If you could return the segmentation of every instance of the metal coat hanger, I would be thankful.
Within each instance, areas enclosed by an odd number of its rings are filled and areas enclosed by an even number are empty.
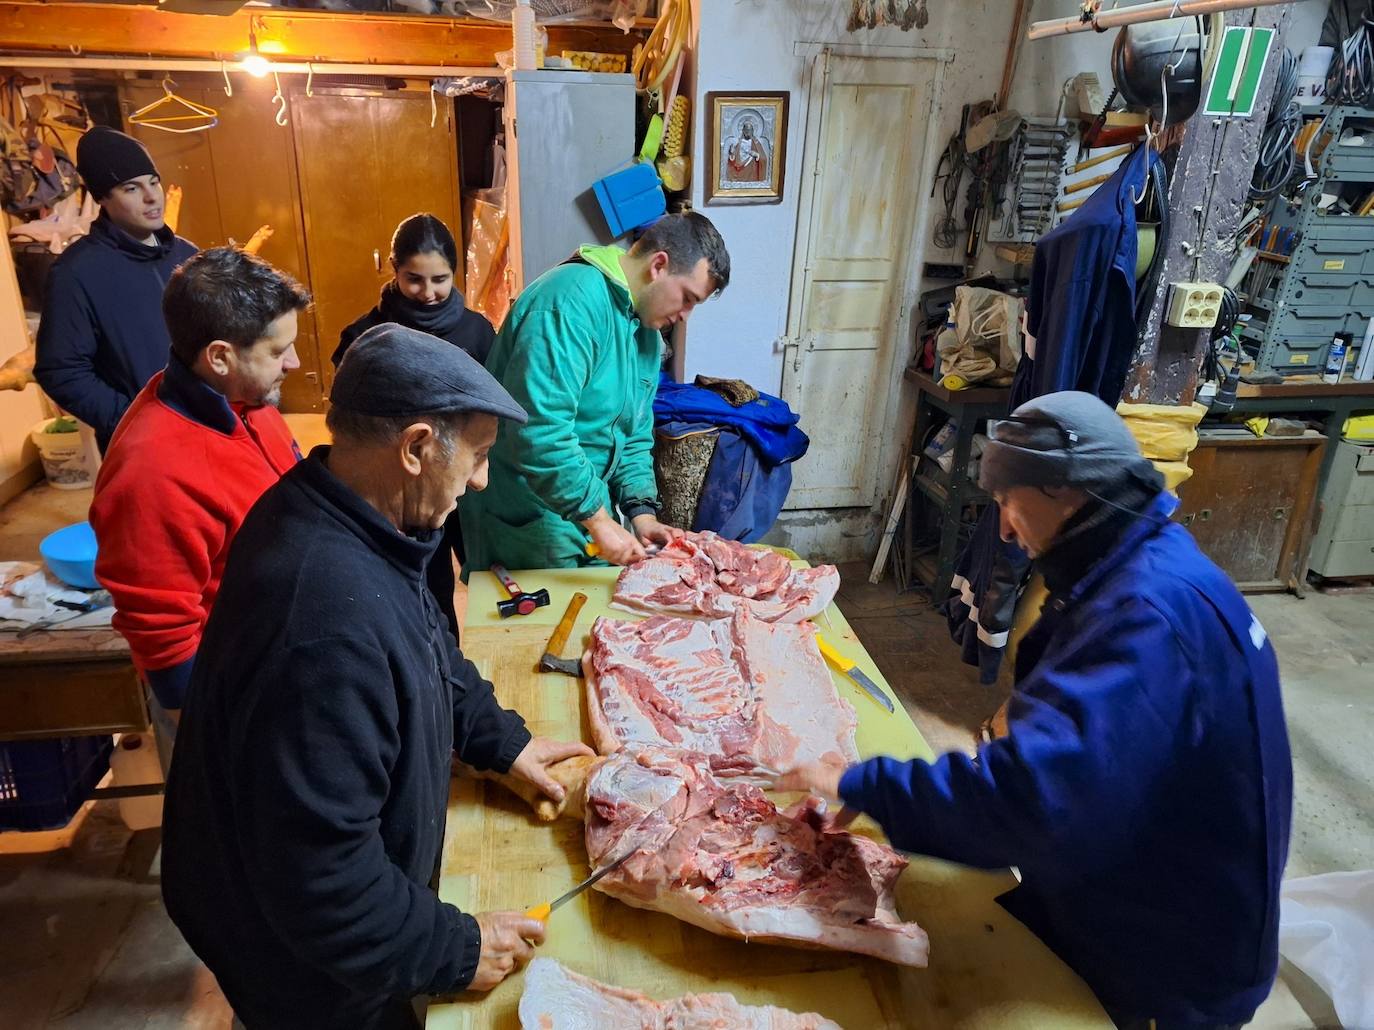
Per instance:
[[[218,110],[181,97],[175,93],[176,84],[169,76],[162,79],[163,96],[132,113],[128,118],[129,123],[168,132],[183,134],[204,131],[218,124]],[[194,121],[202,123],[192,126],[178,126],[170,123]]]

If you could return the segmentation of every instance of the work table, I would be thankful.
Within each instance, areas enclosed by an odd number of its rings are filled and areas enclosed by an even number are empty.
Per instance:
[[[727,991],[743,1002],[820,1012],[849,1030],[909,1027],[999,1027],[1110,1028],[1111,1024],[1083,982],[994,900],[1016,884],[1010,872],[981,872],[933,859],[914,857],[898,888],[900,912],[929,931],[932,964],[916,970],[853,954],[748,943],[711,934],[667,915],[636,909],[591,889],[553,915],[540,954],[558,959],[577,972],[661,999],[691,992]],[[494,783],[463,778],[452,782],[439,889],[441,898],[467,911],[519,910],[561,894],[589,874],[581,822],[570,819],[540,824],[526,805]],[[592,622],[601,615],[633,620],[637,615],[608,608],[617,569],[515,572],[525,590],[548,589],[552,603],[526,617],[498,618],[495,601],[505,595],[489,572],[471,576],[463,651],[494,684],[500,702],[523,713],[533,733],[588,741],[583,682],[559,673],[539,674],[535,665],[575,589],[589,595],[563,655],[574,656],[587,646]],[[899,703],[892,715],[847,681],[833,673],[840,695],[853,704],[859,720],[857,743],[860,754],[930,759],[931,751]],[[440,1030],[509,1030],[519,1026],[517,1010],[524,979],[518,972],[490,993],[432,1002],[426,1026]],[[828,639],[890,694],[891,690],[834,603],[815,621]],[[879,832],[863,818],[854,827],[871,835]]]

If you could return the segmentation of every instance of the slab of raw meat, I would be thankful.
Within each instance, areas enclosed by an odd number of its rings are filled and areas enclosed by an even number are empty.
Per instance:
[[[800,1014],[772,1006],[744,1006],[728,993],[693,994],[659,1002],[639,992],[608,985],[570,971],[555,960],[536,957],[526,969],[519,1011],[522,1030],[841,1030],[838,1024],[814,1013]]]
[[[927,934],[915,922],[903,922],[895,910],[894,885],[908,861],[892,849],[853,833],[825,830],[818,801],[813,798],[783,813],[756,787],[737,783],[727,785],[712,775],[705,755],[645,750],[636,755],[624,751],[605,760],[587,782],[586,843],[592,869],[634,852],[619,868],[596,883],[596,888],[633,906],[660,911],[721,935],[862,953],[904,965],[925,966],[928,960]]]
[[[818,614],[829,605],[840,585],[840,576],[832,564],[797,570],[777,552],[750,548],[711,532],[689,533],[665,546],[660,552],[623,569],[617,581],[612,604],[627,610],[698,617],[720,617],[746,606],[758,618],[771,622],[801,622]]]
[[[708,621],[659,616],[636,622],[599,618],[594,625],[585,678],[593,740],[599,753],[610,754],[625,748],[662,747],[706,753],[718,775],[765,776],[759,768],[788,769],[802,763],[827,760],[848,765],[859,760],[854,738],[858,720],[851,705],[839,696],[816,643],[816,628],[810,624],[769,624],[739,607],[731,617]]]

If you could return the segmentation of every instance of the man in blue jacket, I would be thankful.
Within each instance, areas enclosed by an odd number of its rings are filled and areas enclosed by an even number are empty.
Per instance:
[[[1238,1026],[1249,1020],[1272,986],[1277,966],[1278,889],[1287,854],[1292,794],[1291,765],[1274,651],[1234,585],[1169,517],[1178,505],[1114,411],[1091,394],[1062,391],[1029,402],[991,429],[979,480],[1002,506],[1002,535],[1031,553],[1045,579],[1050,598],[1018,649],[1008,735],[980,748],[975,757],[952,751],[932,763],[876,758],[847,768],[803,767],[779,778],[779,789],[815,789],[875,818],[897,847],[984,868],[1018,866],[1022,881],[1002,903],[1081,975],[1121,1027],[1189,1028]]]
[[[149,152],[133,137],[99,125],[82,135],[77,147],[77,165],[84,184],[102,210],[86,237],[73,244],[51,267],[36,345],[35,377],[45,392],[61,407],[92,427],[103,453],[123,413],[146,383],[167,365],[170,342],[161,307],[163,291],[174,269],[197,251],[195,246],[176,235],[164,220],[164,190]]]

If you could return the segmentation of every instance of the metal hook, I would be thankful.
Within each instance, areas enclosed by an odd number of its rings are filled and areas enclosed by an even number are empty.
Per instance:
[[[160,82],[164,91],[169,96],[175,93],[177,86],[176,82],[169,76],[164,76]]]
[[[277,105],[277,110],[274,120],[278,126],[286,126],[288,122],[286,111],[287,102],[281,90],[279,77],[278,73],[274,71],[273,76],[276,89],[271,101]]]
[[[224,88],[227,97],[232,97],[233,93],[232,84],[227,72],[226,62],[222,58],[221,63],[221,69],[224,80]]]
[[[306,87],[306,94],[307,98],[313,98],[313,63],[307,61],[307,67],[308,73]]]
[[[82,53],[82,46],[79,44],[69,44],[69,51],[75,56],[80,56]]]

